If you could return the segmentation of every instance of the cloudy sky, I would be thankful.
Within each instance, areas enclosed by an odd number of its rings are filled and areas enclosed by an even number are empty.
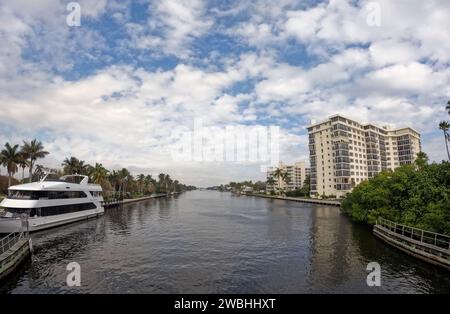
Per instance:
[[[178,139],[176,134],[192,130],[195,118],[201,118],[204,125],[220,129],[229,126],[251,127],[275,125],[281,128],[281,159],[287,162],[308,159],[306,125],[338,113],[363,121],[396,126],[412,126],[422,133],[423,150],[435,161],[446,158],[443,137],[435,126],[446,117],[444,105],[450,97],[450,0],[392,0],[373,1],[341,0],[320,1],[296,0],[263,1],[195,0],[78,1],[81,8],[81,26],[72,28],[66,23],[69,1],[49,0],[34,1],[16,0],[1,0],[0,5],[0,142],[21,143],[23,139],[39,138],[51,153],[41,164],[57,168],[65,157],[75,156],[90,163],[100,162],[110,168],[128,167],[134,172],[167,173],[184,182],[204,186],[236,180],[264,178],[256,163],[174,161],[169,150]]]

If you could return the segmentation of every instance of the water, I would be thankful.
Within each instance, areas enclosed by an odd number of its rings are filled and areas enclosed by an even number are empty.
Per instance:
[[[374,293],[450,293],[450,273],[421,262],[387,246],[372,235],[370,228],[352,223],[334,207],[241,196],[209,191],[193,191],[171,198],[157,199],[108,210],[102,218],[65,226],[33,234],[34,256],[17,274],[1,285],[0,292],[7,293]],[[382,287],[368,287],[366,265],[373,261],[379,262],[382,269]],[[71,288],[66,286],[67,266],[71,261],[81,264],[81,287]]]

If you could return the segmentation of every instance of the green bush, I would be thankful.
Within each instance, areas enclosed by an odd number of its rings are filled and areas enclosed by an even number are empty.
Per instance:
[[[367,181],[362,182],[350,192],[342,203],[342,210],[356,221],[374,224],[377,218],[381,217],[411,226],[445,234],[450,234],[450,162],[438,164],[425,165],[419,168],[415,165],[406,165],[398,168],[394,171],[386,171]]]

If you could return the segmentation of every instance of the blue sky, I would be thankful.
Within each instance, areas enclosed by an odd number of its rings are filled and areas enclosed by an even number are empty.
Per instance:
[[[346,0],[322,1],[208,1],[198,0],[78,1],[81,8],[81,26],[71,28],[66,22],[68,1],[52,0],[32,1],[17,0],[0,2],[0,113],[0,141],[20,143],[22,139],[39,138],[52,154],[41,163],[56,168],[64,158],[73,155],[90,163],[101,162],[109,168],[128,167],[134,172],[168,172],[184,182],[200,185],[218,184],[232,180],[264,179],[256,163],[204,162],[181,162],[172,159],[170,152],[172,145],[180,140],[179,134],[192,130],[194,119],[201,118],[206,126],[219,129],[229,126],[241,127],[246,132],[253,126],[277,125],[281,128],[281,161],[290,162],[308,159],[306,125],[337,113],[365,122],[371,122],[394,127],[411,126],[422,133],[423,150],[435,161],[446,158],[443,138],[436,126],[440,120],[446,119],[444,105],[450,97],[450,20],[450,3],[445,0],[350,1]],[[370,24],[374,16],[380,24]]]

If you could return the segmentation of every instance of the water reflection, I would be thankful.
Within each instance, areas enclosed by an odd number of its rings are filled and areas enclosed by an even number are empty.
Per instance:
[[[156,199],[107,210],[105,217],[33,234],[35,253],[32,260],[18,273],[4,284],[0,292],[23,293],[65,293],[70,292],[95,293],[297,293],[320,292],[330,293],[425,292],[449,292],[450,280],[448,273],[417,261],[390,248],[373,237],[369,228],[351,223],[337,208],[243,196],[238,197],[225,193],[196,191],[169,198]],[[77,261],[82,269],[82,288],[69,289],[65,284],[67,263]],[[366,265],[371,261],[378,261],[382,267],[382,288],[369,288],[366,284]]]

